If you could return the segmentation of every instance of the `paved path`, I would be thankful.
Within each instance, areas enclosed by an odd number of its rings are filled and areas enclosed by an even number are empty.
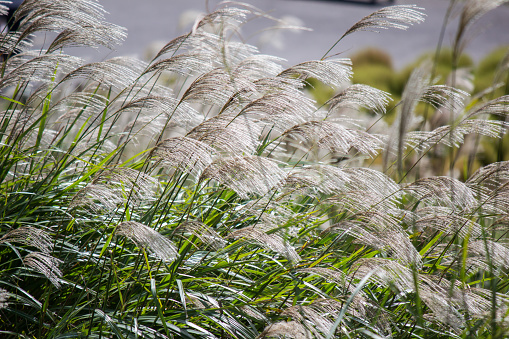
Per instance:
[[[248,38],[256,31],[266,27],[268,21],[256,20],[245,26],[242,33],[249,43],[258,45],[263,53],[271,54],[285,58],[292,64],[308,60],[320,58],[323,54],[351,25],[364,16],[388,4],[380,0],[378,5],[361,4],[361,1],[342,1],[324,0],[320,1],[304,0],[243,0],[277,17],[290,16],[299,18],[306,27],[312,28],[313,32],[302,32],[298,33],[284,32],[281,50],[267,44],[260,45],[259,36]],[[141,57],[152,41],[166,42],[187,31],[189,27],[179,28],[184,13],[190,14],[190,11],[206,12],[206,0],[99,0],[109,13],[106,20],[128,28],[128,37],[124,44],[108,56],[121,55],[136,55]],[[358,32],[346,38],[335,48],[333,52],[342,52],[346,56],[367,46],[374,46],[385,49],[392,56],[395,66],[399,68],[412,61],[419,55],[426,51],[433,50],[437,43],[442,23],[449,1],[445,0],[396,0],[394,4],[415,4],[426,8],[427,18],[425,23],[411,27],[408,31],[388,30],[379,34],[368,32]],[[485,54],[501,44],[509,45],[509,6],[503,6],[483,17],[472,31],[475,35],[466,50],[475,60],[479,60]],[[449,27],[445,36],[445,44],[450,46],[457,24],[455,20]],[[100,54],[87,51],[83,54],[94,59],[105,56],[102,50]],[[208,6],[212,10],[218,2],[217,0],[208,0]]]

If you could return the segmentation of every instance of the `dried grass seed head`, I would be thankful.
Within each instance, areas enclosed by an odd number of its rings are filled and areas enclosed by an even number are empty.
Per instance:
[[[62,275],[62,273],[58,266],[63,262],[47,253],[41,252],[32,252],[24,257],[23,261],[24,265],[29,267],[42,274],[49,279],[52,284],[57,288],[61,287],[60,286],[60,282]]]
[[[15,229],[13,229],[4,234],[0,239],[0,244],[6,242],[13,242],[20,243],[38,248],[41,251],[45,253],[51,253],[53,246],[53,242],[50,235],[46,231],[30,226],[22,226]]]
[[[5,289],[1,288],[0,289],[0,310],[9,306],[8,300],[10,296],[10,292],[9,294]]]
[[[327,85],[334,87],[338,87],[350,81],[352,74],[352,64],[350,59],[346,58],[339,59],[315,60],[301,63],[286,69],[277,76],[282,77],[287,77],[291,78],[298,77],[303,80],[310,78],[315,78]]]
[[[225,247],[227,243],[218,233],[209,226],[199,221],[189,221],[182,224],[177,228],[183,232],[191,232],[195,236],[200,239],[203,243],[210,246],[215,250],[219,250]]]
[[[255,225],[232,231],[226,238],[240,239],[244,238],[248,242],[252,243],[256,245],[275,252],[285,257],[294,264],[299,262],[301,259],[293,247],[289,244],[281,237],[275,234],[268,234],[259,228],[261,227]]]
[[[117,235],[125,236],[135,243],[140,248],[146,248],[150,252],[160,259],[167,262],[174,261],[178,255],[178,251],[175,245],[168,239],[153,229],[141,223],[132,221],[121,222],[117,227],[116,232]]]
[[[268,325],[263,331],[257,338],[271,338],[275,337],[282,338],[286,338],[288,337],[296,339],[309,339],[313,338],[313,334],[307,329],[307,327],[300,322],[296,321],[281,321],[283,322],[278,322]]]
[[[201,141],[186,137],[174,137],[162,141],[155,147],[154,156],[165,164],[178,170],[187,173],[198,175],[202,173],[206,167],[212,163],[213,157],[216,152],[214,149]]]
[[[461,211],[465,210],[469,210],[477,206],[476,196],[470,187],[456,179],[444,176],[437,176],[435,177],[431,177],[419,179],[413,183],[403,186],[402,189],[408,192],[418,200],[428,204],[448,207],[453,209],[457,209]]]
[[[264,195],[276,186],[280,185],[286,176],[285,172],[280,168],[277,163],[267,158],[255,156],[246,156],[240,157],[236,157],[220,158],[215,160],[205,169],[200,178],[203,179],[213,179],[235,191],[241,198],[246,199],[252,194]]]
[[[353,148],[364,155],[375,156],[380,149],[383,149],[384,142],[376,136],[360,130],[346,128],[339,124],[326,121],[309,121],[293,127],[285,132],[284,135],[305,143],[305,148],[317,146],[316,147],[325,149],[332,153],[338,153],[342,155],[347,155]]]
[[[329,106],[329,111],[338,111],[344,108],[350,108],[357,109],[359,106],[367,109],[377,114],[382,115],[386,113],[386,107],[392,100],[389,93],[363,84],[353,84],[340,92],[326,102]]]
[[[262,131],[262,127],[254,120],[245,116],[232,116],[225,114],[220,115],[209,119],[192,129],[185,137],[200,141],[209,146],[223,151],[233,156],[244,154],[254,154],[259,143],[258,139]]]
[[[67,74],[62,80],[62,82],[71,81],[80,78],[86,78],[99,84],[103,87],[107,87],[111,86],[119,90],[122,90],[134,84],[141,76],[142,72],[146,67],[145,63],[135,58],[121,57],[117,57],[104,61],[90,63],[82,66]]]
[[[367,31],[378,32],[382,29],[386,29],[393,28],[405,30],[412,25],[420,23],[424,21],[426,15],[421,10],[425,10],[415,5],[397,5],[385,7],[363,18],[357,22],[343,34],[342,38],[355,32],[362,31]]]

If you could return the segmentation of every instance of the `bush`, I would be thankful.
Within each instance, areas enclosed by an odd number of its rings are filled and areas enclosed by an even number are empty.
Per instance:
[[[487,120],[486,114],[508,115],[508,98],[469,104],[466,93],[447,86],[433,85],[427,67],[419,67],[411,74],[397,106],[394,125],[387,127],[381,120],[391,99],[388,93],[364,84],[349,85],[327,100],[326,108],[319,109],[303,90],[309,78],[337,89],[351,78],[350,59],[321,58],[284,69],[279,58],[264,55],[228,34],[261,12],[250,6],[220,7],[197,22],[193,31],[171,40],[149,63],[122,57],[89,64],[64,53],[62,48],[79,45],[112,47],[124,38],[124,29],[103,21],[101,6],[90,0],[26,0],[16,14],[23,19],[19,32],[2,34],[3,72],[0,82],[2,109],[0,128],[0,332],[3,337],[71,338],[90,337],[148,338],[377,337],[500,337],[507,336],[509,247],[504,243],[508,212],[507,194],[508,162],[494,163],[469,174],[465,183],[455,178],[455,160],[460,148],[476,157],[483,143],[470,143],[470,136],[497,139],[508,125],[503,121]],[[380,28],[403,28],[424,20],[415,5],[384,8],[358,22],[344,35]],[[421,130],[415,108],[418,101],[452,111],[454,120],[433,130]],[[57,31],[58,35],[44,50],[31,51],[27,38],[36,31]]]

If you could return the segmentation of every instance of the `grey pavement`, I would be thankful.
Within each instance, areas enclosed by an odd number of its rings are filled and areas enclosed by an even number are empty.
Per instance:
[[[302,25],[310,28],[314,31],[280,32],[265,40],[256,33],[272,24],[266,20],[257,20],[247,23],[241,32],[242,36],[249,43],[257,46],[262,53],[271,54],[287,59],[289,65],[308,60],[319,59],[336,40],[356,21],[389,3],[381,0],[375,5],[354,1],[324,0],[320,1],[304,0],[245,0],[250,4],[279,18],[299,18]],[[190,30],[190,23],[197,13],[215,9],[218,0],[98,0],[110,14],[105,18],[110,22],[126,27],[128,31],[128,37],[122,46],[118,47],[115,52],[81,50],[77,53],[91,60],[120,55],[133,55],[142,57],[154,42],[166,42]],[[449,4],[449,0],[396,0],[393,4],[415,4],[424,8],[427,15],[425,23],[410,27],[406,32],[393,29],[379,33],[359,32],[345,38],[332,52],[347,56],[360,49],[371,46],[383,49],[392,56],[395,67],[400,68],[412,61],[424,52],[432,50],[436,47],[445,13]],[[481,18],[471,31],[471,39],[465,51],[477,61],[493,49],[501,45],[509,45],[509,6],[502,6]],[[457,15],[446,31],[444,42],[446,46],[451,45],[457,26]]]

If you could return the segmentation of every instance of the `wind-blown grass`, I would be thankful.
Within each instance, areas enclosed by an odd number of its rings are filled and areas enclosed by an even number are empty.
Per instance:
[[[63,52],[74,46],[114,46],[124,38],[124,29],[105,22],[102,7],[92,0],[26,1],[17,12],[22,24],[18,33],[3,32],[0,129],[0,333],[2,337],[47,338],[260,338],[264,337],[321,338],[506,337],[508,332],[509,297],[508,290],[509,246],[506,242],[509,207],[509,162],[501,161],[478,169],[467,167],[468,179],[462,182],[454,171],[463,151],[474,156],[482,151],[479,143],[467,149],[469,138],[500,138],[507,128],[509,97],[470,99],[467,92],[435,83],[427,63],[413,72],[400,103],[394,105],[398,118],[390,128],[381,120],[391,99],[388,93],[362,84],[348,84],[352,74],[349,59],[328,57],[287,67],[282,59],[260,54],[255,47],[235,39],[239,27],[263,12],[242,3],[221,7],[196,22],[191,31],[169,42],[149,63],[121,57],[88,64]],[[392,5],[356,22],[345,34],[387,28],[404,29],[425,19],[421,7]],[[320,108],[303,91],[309,78],[332,87],[337,92]],[[415,112],[418,103],[425,103],[437,114],[446,115],[448,123],[430,129]],[[37,31],[55,31],[59,35],[44,51],[30,51],[29,37]],[[445,172],[424,165],[440,155],[446,164]],[[161,74],[173,78],[169,87],[157,81]],[[465,28],[476,18],[465,11]],[[491,5],[478,9],[482,15]]]

